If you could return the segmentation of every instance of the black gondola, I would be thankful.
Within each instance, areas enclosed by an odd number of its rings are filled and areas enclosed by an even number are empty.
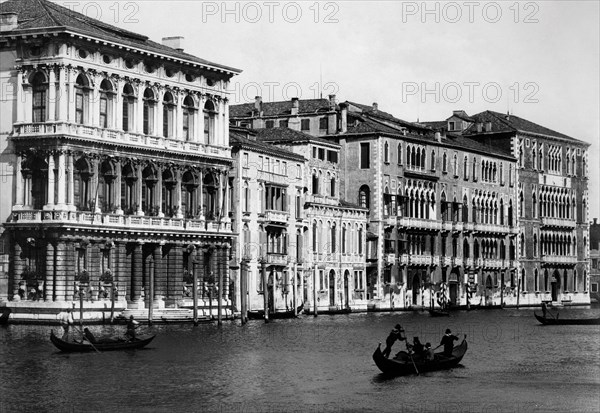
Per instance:
[[[538,321],[542,324],[547,325],[600,325],[600,318],[590,318],[572,319],[550,318],[545,317],[541,316],[534,312],[534,315]]]
[[[417,374],[422,372],[426,372],[449,369],[457,366],[464,356],[467,350],[467,342],[465,337],[462,343],[454,347],[451,357],[446,357],[440,352],[435,354],[434,360],[428,361],[422,359],[411,355],[404,351],[399,352],[395,358],[390,359],[385,357],[380,350],[381,342],[373,355],[373,359],[378,367],[384,374],[394,376]]]
[[[292,310],[277,312],[269,312],[269,319],[285,319],[294,318],[303,311],[304,303],[303,303],[296,309],[296,313]],[[264,319],[264,310],[248,310],[248,319]]]
[[[55,335],[52,330],[50,338],[52,343],[60,350],[64,352],[92,352],[97,351],[101,352],[106,351],[113,351],[135,349],[139,349],[144,347],[150,343],[155,337],[155,335],[142,339],[137,339],[133,341],[117,340],[105,341],[101,341],[91,344],[88,342],[81,343],[68,341],[63,340]]]

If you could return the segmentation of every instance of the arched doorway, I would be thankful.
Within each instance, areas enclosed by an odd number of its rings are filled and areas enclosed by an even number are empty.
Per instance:
[[[449,281],[448,285],[449,291],[449,299],[450,305],[458,305],[458,296],[459,278],[460,276],[459,271],[456,267],[451,273],[449,277]]]
[[[336,271],[332,270],[329,273],[329,305],[331,306],[335,306],[335,272]]]
[[[345,308],[349,308],[349,272],[347,269],[344,274],[344,306]]]
[[[492,303],[493,285],[493,281],[492,276],[488,274],[486,278],[485,287],[485,305],[491,305]]]
[[[419,275],[416,271],[415,273],[412,280],[412,304],[414,305],[418,305],[419,303],[418,299],[419,299],[420,290],[421,286],[421,280]]]
[[[558,270],[555,270],[552,277],[551,282],[551,291],[552,301],[558,301],[558,292],[560,288],[560,275]]]

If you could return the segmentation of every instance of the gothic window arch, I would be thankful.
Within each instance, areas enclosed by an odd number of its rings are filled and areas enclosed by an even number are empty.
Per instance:
[[[90,96],[91,88],[89,79],[82,73],[77,76],[75,84],[75,122],[79,124],[89,124],[89,118]]]
[[[154,135],[155,133],[154,121],[156,106],[156,98],[154,92],[151,88],[145,88],[143,95],[143,133],[147,135]]]
[[[43,72],[38,71],[30,76],[29,81],[32,86],[33,97],[32,104],[32,122],[45,122],[47,118],[48,82],[46,76]]]
[[[387,141],[384,144],[384,161],[385,163],[389,163],[389,145]]]
[[[215,129],[216,123],[217,111],[214,104],[211,100],[207,100],[204,106],[204,143],[209,144],[215,144]]]
[[[124,85],[122,92],[122,127],[123,131],[131,131],[134,129],[135,109],[135,93],[133,87],[128,83]]]
[[[174,136],[175,124],[175,102],[173,94],[169,91],[165,91],[163,98],[163,108],[162,106],[163,116],[162,135],[165,137],[170,138]]]
[[[360,187],[359,192],[359,206],[363,208],[370,209],[370,190],[368,186],[364,185]]]

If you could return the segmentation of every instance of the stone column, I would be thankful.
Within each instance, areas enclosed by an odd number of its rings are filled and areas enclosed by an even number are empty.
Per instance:
[[[155,274],[154,272],[154,301],[164,297],[166,294],[166,287],[167,283],[166,276],[163,266],[163,248],[161,243],[155,247],[153,253]]]
[[[49,74],[48,97],[48,118],[47,116],[48,121],[53,122],[56,120],[56,76],[55,72],[54,67],[50,67]]]
[[[199,215],[198,219],[203,220],[204,220],[204,207],[203,202],[204,204],[203,191],[203,182],[205,170],[204,169],[200,169],[200,176],[198,190],[199,197],[198,200],[198,207],[200,211],[200,215]]]
[[[131,287],[130,296],[131,301],[135,302],[140,299],[143,277],[143,258],[142,243],[136,243],[134,247],[132,261],[132,267]]]
[[[113,262],[111,265],[113,266],[115,287],[116,286],[118,290],[118,295],[115,296],[115,301],[123,299],[126,294],[127,289],[126,286],[126,269],[124,264],[126,257],[126,243],[118,241],[115,244],[115,249],[113,257]]]
[[[23,261],[21,258],[22,248],[15,236],[12,240],[13,244],[13,253],[11,257],[13,270],[14,271],[13,278],[12,293],[14,297],[18,296],[18,290],[20,279],[23,269]]]
[[[70,211],[75,211],[76,208],[74,204],[74,156],[71,151],[68,155],[67,163],[68,161],[67,170],[67,209]]]
[[[176,218],[183,218],[183,214],[181,202],[182,196],[181,185],[182,175],[181,170],[177,169],[176,172],[176,178],[175,199],[176,197],[175,203],[177,210]]]
[[[142,179],[143,181],[142,170],[141,165],[138,164],[134,167],[136,167],[137,180],[136,185],[137,194],[136,199],[137,197],[137,208],[136,215],[144,215],[144,212],[142,210]]]
[[[204,144],[208,143],[204,141],[204,106],[206,102],[206,95],[199,95],[198,122],[194,126],[197,131],[196,136],[196,142]]]
[[[122,198],[122,161],[119,159],[116,163],[116,170],[115,193],[115,205],[117,205],[116,214],[122,215],[123,213],[121,202]]]
[[[68,70],[63,66],[59,66],[59,91],[57,99],[58,107],[58,122],[66,122],[68,118],[68,88],[67,90],[68,82]]]
[[[113,111],[113,118],[112,129],[123,130],[122,120],[123,116],[123,99],[122,92],[124,85],[124,81],[119,78],[116,82],[116,92],[114,102],[115,100],[115,107]]]
[[[68,116],[68,122],[75,123],[76,106],[75,89],[75,84],[76,80],[77,70],[73,68],[67,68],[68,76],[68,100],[67,104]]]
[[[155,192],[155,203],[158,207],[158,216],[160,217],[164,217],[164,212],[162,209],[162,202],[163,204],[162,195],[162,179],[163,169],[161,165],[157,165],[157,169],[158,169],[157,173],[157,177],[158,179],[155,185],[156,185]]]
[[[95,127],[99,127],[100,125],[99,119],[100,105],[100,85],[102,78],[95,74],[92,78],[92,89],[89,93],[88,118],[88,124]]]
[[[164,92],[163,88],[158,88],[158,95],[156,108],[155,115],[156,126],[154,135],[162,137],[163,135],[163,114],[164,96]]]
[[[60,210],[64,210],[66,201],[65,196],[65,192],[67,184],[65,157],[64,151],[59,151],[58,158],[58,173],[57,198],[57,202],[56,209]]]
[[[47,157],[48,164],[47,179],[47,202],[43,209],[47,210],[54,209],[54,205],[55,201],[54,199],[55,191],[55,162],[53,153],[49,153]]]
[[[22,155],[17,153],[15,166],[14,170],[15,176],[14,174],[15,190],[15,201],[13,209],[22,209],[24,202],[23,175],[22,177]]]
[[[25,118],[24,113],[25,115],[25,101],[23,81],[23,73],[21,68],[17,68],[17,75],[16,94],[17,100],[16,123],[24,122]]]
[[[179,300],[182,298],[183,282],[182,274],[183,266],[183,253],[181,245],[177,244],[172,247],[169,257],[169,266],[168,277],[167,294],[169,298]]]
[[[74,279],[74,276],[68,277],[68,256],[67,247],[73,248],[72,242],[66,243],[63,241],[58,241],[55,247],[55,278],[53,296],[56,301],[68,301],[72,300],[72,280],[68,279]]]
[[[44,283],[44,301],[49,300],[55,300],[54,281],[56,258],[56,247],[52,242],[48,241],[45,246],[46,248],[46,273]]]
[[[135,114],[133,131],[139,134],[143,134],[143,96],[145,85],[139,84],[137,92],[137,98],[136,105],[134,110]]]

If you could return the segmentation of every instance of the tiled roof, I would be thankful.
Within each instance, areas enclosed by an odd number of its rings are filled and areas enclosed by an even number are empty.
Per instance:
[[[469,122],[475,122],[475,119],[471,117],[464,111],[460,110],[461,111],[454,111],[452,115],[449,119],[452,117],[457,117],[462,120]]]
[[[443,130],[447,129],[447,121],[427,121],[423,122],[419,122],[422,124],[429,127],[434,130]]]
[[[298,102],[299,106],[298,111],[299,114],[311,114],[322,113],[330,111],[330,101],[326,99],[309,99],[303,100],[299,99]],[[274,116],[287,115],[291,114],[292,105],[293,105],[291,100],[287,101],[269,102],[262,102],[262,106],[263,116]],[[255,103],[244,103],[246,104],[230,105],[230,118],[243,117],[250,117],[255,109]]]
[[[0,4],[0,13],[7,13],[12,12],[17,14],[18,25],[13,31],[1,33],[4,35],[21,32],[21,31],[30,32],[38,30],[48,31],[52,30],[71,31],[95,37],[151,52],[168,55],[168,56],[236,73],[242,72],[240,70],[211,62],[150,40],[147,36],[131,32],[105,23],[46,0],[9,0]]]
[[[491,111],[485,111],[473,116],[476,122],[486,123],[487,122],[491,122],[492,126],[491,133],[498,132],[527,132],[555,137],[571,141],[584,143],[581,141],[556,131],[550,129],[514,115],[509,115]],[[476,125],[471,125],[466,131],[467,134],[477,134]],[[482,132],[486,134],[490,132]]]
[[[258,140],[249,139],[247,135],[254,135],[256,131],[246,130],[248,131],[242,131],[231,128],[229,136],[230,140],[230,147],[243,147],[260,152],[282,157],[294,159],[300,161],[304,161],[304,157],[295,153]]]
[[[328,145],[329,146],[340,147],[336,143],[323,138],[313,136],[303,132],[283,127],[279,127],[277,128],[266,128],[254,129],[257,133],[257,138],[263,142],[282,143],[292,144],[293,143],[301,143],[316,142]]]
[[[425,128],[421,125],[416,123],[406,121],[402,119],[396,117],[386,112],[382,111],[378,109],[376,110],[371,106],[366,105],[353,102],[349,101],[346,101],[347,104],[354,106],[361,109],[361,113],[370,117],[377,118],[398,124],[402,126],[422,129]]]

